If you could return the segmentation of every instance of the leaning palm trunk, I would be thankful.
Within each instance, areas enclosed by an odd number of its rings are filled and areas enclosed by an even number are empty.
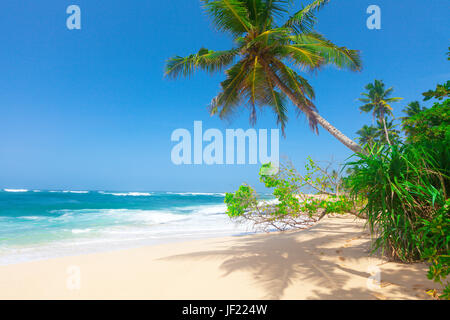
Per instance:
[[[278,76],[271,68],[267,62],[261,59],[261,64],[265,70],[268,75],[281,91],[288,96],[291,101],[304,113],[310,118],[315,119],[321,126],[342,143],[351,150],[356,153],[362,153],[362,148],[356,143],[349,138],[332,125],[315,111],[304,107],[296,96],[281,80]]]
[[[383,121],[384,131],[386,138],[387,141],[390,146],[392,145],[390,140],[389,138],[389,134],[387,128],[386,121],[384,116],[383,114],[382,123]]]
[[[303,70],[317,70],[326,65],[333,65],[353,71],[360,71],[362,66],[359,52],[336,45],[318,33],[314,29],[316,22],[315,12],[327,4],[330,0],[311,0],[309,4],[293,14],[288,11],[295,1],[279,0],[260,0],[256,1],[240,0],[201,0],[206,13],[211,17],[217,30],[226,32],[232,35],[235,47],[230,50],[215,51],[202,48],[196,53],[185,57],[175,56],[168,60],[166,67],[166,76],[176,78],[180,76],[189,77],[198,69],[213,73],[225,70],[226,78],[220,84],[221,89],[210,105],[210,115],[218,115],[222,120],[236,113],[237,109],[245,105],[250,111],[250,123],[255,124],[257,115],[256,107],[267,107],[273,111],[284,137],[286,124],[288,120],[286,102],[290,99],[300,112],[304,113],[309,120],[311,128],[316,132],[319,124],[354,152],[361,152],[361,148],[329,123],[318,114],[312,101],[315,99],[314,90],[307,80],[295,72],[288,64]],[[283,17],[288,18],[283,23]]]

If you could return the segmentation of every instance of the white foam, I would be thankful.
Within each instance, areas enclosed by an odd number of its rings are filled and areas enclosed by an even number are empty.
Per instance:
[[[80,194],[86,194],[90,192],[88,191],[78,191],[66,190],[64,191],[63,192],[63,193],[67,193]]]
[[[137,192],[117,193],[111,193],[100,191],[98,192],[101,194],[109,195],[120,196],[150,196],[153,194],[149,193]]]
[[[238,225],[231,221],[225,213],[226,208],[225,204],[206,204],[155,210],[129,209],[77,209],[53,210],[49,216],[42,217],[32,216],[24,216],[20,218],[31,220],[47,219],[50,226],[54,222],[62,229],[56,230],[53,236],[48,240],[23,247],[15,246],[8,247],[12,250],[0,250],[0,265],[63,256],[106,251],[118,249],[193,239],[238,235],[248,233],[251,228],[245,225]]]
[[[191,192],[183,192],[181,193],[167,192],[167,194],[179,195],[186,196],[194,196],[198,195],[211,196],[225,196],[225,193],[209,193]]]
[[[45,219],[45,217],[39,216],[22,216],[18,217],[18,219],[31,220],[40,220]]]
[[[87,233],[93,230],[89,228],[85,228],[87,229],[73,229],[70,231],[74,234],[78,234]]]
[[[213,205],[207,205],[191,206],[178,208],[176,209],[183,210],[189,210],[193,212],[193,214],[198,214],[202,215],[215,214],[225,213],[227,208],[225,204],[215,204]]]
[[[78,210],[54,210],[49,213],[56,214],[60,214],[59,216],[50,218],[50,221],[60,221],[67,222],[71,220],[79,222],[95,222],[99,219],[109,219],[110,222],[116,224],[125,224],[140,225],[161,224],[173,221],[186,219],[190,215],[182,214],[178,214],[172,211],[156,210],[126,209],[82,209]]]
[[[26,189],[2,189],[6,192],[28,192],[28,190]]]

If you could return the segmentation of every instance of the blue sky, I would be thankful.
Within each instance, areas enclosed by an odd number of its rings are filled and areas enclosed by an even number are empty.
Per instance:
[[[232,191],[242,182],[257,185],[258,166],[176,166],[171,163],[170,152],[174,144],[170,140],[171,132],[178,128],[192,129],[194,120],[203,120],[203,128],[249,128],[248,115],[245,111],[229,123],[209,116],[205,108],[218,91],[222,75],[211,76],[200,73],[189,80],[172,81],[163,78],[164,61],[173,54],[184,55],[197,51],[202,46],[212,49],[226,49],[232,44],[227,36],[214,31],[207,16],[203,14],[198,0],[141,1],[132,2],[123,0],[97,1],[77,0],[39,1],[2,1],[0,23],[0,188],[186,191]],[[397,117],[406,103],[420,98],[421,93],[448,79],[450,70],[445,54],[449,45],[449,0],[334,0],[318,14],[317,30],[339,45],[361,50],[365,70],[358,73],[327,68],[318,73],[306,75],[316,90],[316,104],[323,117],[353,139],[360,126],[372,122],[371,116],[359,112],[357,98],[367,83],[379,78],[395,88],[395,96],[405,97],[405,101],[394,105]],[[280,153],[289,157],[300,166],[308,155],[315,159],[344,161],[351,152],[323,129],[318,137],[310,131],[304,118],[298,118],[291,111],[287,131],[287,138],[280,141]],[[66,8],[72,4],[80,5],[82,15],[82,29],[69,31],[66,27]],[[382,30],[366,29],[366,8],[372,4],[380,5],[382,12]],[[257,128],[276,128],[272,113],[259,114]]]

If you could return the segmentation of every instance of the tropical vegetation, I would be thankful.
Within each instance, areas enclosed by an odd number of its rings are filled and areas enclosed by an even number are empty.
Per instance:
[[[227,213],[233,219],[250,221],[266,230],[307,227],[327,214],[351,212],[365,218],[373,236],[373,252],[380,252],[390,259],[403,262],[429,261],[428,278],[442,284],[442,292],[430,291],[431,296],[450,300],[450,284],[446,279],[449,273],[450,207],[448,194],[450,187],[450,110],[449,102],[450,81],[424,93],[424,101],[436,100],[429,109],[417,101],[409,103],[403,111],[406,116],[394,119],[392,103],[400,101],[400,97],[392,97],[393,87],[387,88],[382,80],[376,80],[365,87],[366,92],[362,93],[360,111],[372,114],[376,124],[364,125],[357,133],[361,147],[333,126],[320,115],[314,101],[315,91],[301,72],[316,71],[328,64],[358,72],[361,68],[361,59],[358,51],[336,45],[315,30],[316,12],[330,0],[314,0],[297,12],[290,13],[292,0],[201,0],[204,10],[211,18],[216,29],[231,36],[235,47],[228,50],[216,51],[202,48],[196,53],[184,57],[174,56],[167,61],[165,75],[172,78],[189,77],[198,70],[214,73],[225,71],[226,78],[221,84],[221,90],[209,105],[210,113],[223,119],[235,114],[242,106],[250,110],[250,124],[257,121],[257,109],[269,108],[273,111],[284,136],[288,117],[288,100],[292,103],[298,113],[306,116],[313,131],[317,133],[320,125],[355,153],[345,166],[346,170],[322,166],[309,158],[301,175],[290,162],[279,165],[264,164],[259,172],[261,182],[271,190],[276,202],[270,202],[260,198],[251,186],[244,184],[235,192],[226,194]]]
[[[346,176],[341,175],[345,170],[330,171],[328,167],[323,168],[309,158],[305,166],[306,174],[302,175],[291,165],[282,165],[279,171],[274,170],[270,164],[263,165],[260,172],[260,179],[266,187],[271,189],[277,201],[276,205],[266,203],[259,199],[254,189],[247,185],[241,186],[237,192],[227,194],[225,199],[230,217],[253,222],[257,225],[282,230],[289,228],[303,228],[320,219],[326,214],[351,212],[365,218],[373,236],[372,249],[395,261],[405,262],[426,261],[430,263],[428,278],[442,284],[442,291],[432,290],[428,293],[436,298],[450,299],[450,286],[447,277],[450,272],[450,252],[449,248],[450,234],[450,201],[448,195],[450,188],[450,99],[442,100],[440,91],[433,96],[437,100],[431,108],[426,108],[415,102],[408,104],[404,111],[406,116],[401,118],[403,133],[396,129],[395,119],[389,119],[390,112],[386,112],[384,121],[377,120],[377,127],[365,125],[358,131],[360,144],[364,146],[365,152],[356,153],[346,164]],[[317,193],[312,197],[307,193]]]
[[[450,252],[449,248],[450,232],[450,201],[448,195],[450,188],[450,117],[450,99],[445,91],[446,85],[438,85],[436,90],[430,90],[424,93],[424,102],[433,99],[437,100],[431,108],[426,108],[416,101],[410,103],[403,111],[406,116],[400,118],[403,131],[403,139],[390,127],[395,119],[384,121],[385,129],[389,134],[392,145],[388,141],[380,139],[380,135],[376,128],[365,125],[358,133],[360,137],[359,141],[365,145],[366,154],[360,153],[353,156],[354,160],[347,164],[350,174],[346,179],[348,190],[356,197],[364,196],[366,203],[361,212],[367,217],[370,228],[374,235],[373,251],[379,250],[392,259],[407,262],[425,260],[430,263],[428,278],[442,284],[444,288],[440,294],[435,290],[429,292],[432,296],[450,300],[450,284],[446,278],[450,272]],[[392,141],[392,136],[396,136],[396,142]]]
[[[393,109],[390,104],[398,101],[402,99],[398,97],[390,97],[393,91],[392,87],[386,89],[383,80],[375,80],[373,84],[369,83],[365,88],[367,91],[367,93],[362,93],[363,98],[359,98],[359,101],[366,103],[360,107],[360,110],[364,112],[372,112],[373,117],[378,119],[382,126],[384,130],[385,138],[388,144],[391,145],[390,135],[388,129],[386,121],[386,116],[393,116]]]
[[[279,168],[270,163],[262,165],[259,174],[260,180],[272,193],[275,203],[259,198],[257,192],[250,186],[244,183],[235,193],[226,193],[225,200],[227,207],[227,213],[232,219],[250,221],[254,226],[266,231],[275,229],[283,231],[287,229],[307,227],[321,219],[327,214],[335,213],[340,214],[347,213],[354,210],[354,202],[345,192],[342,177],[338,170],[333,169],[333,163],[320,164],[309,157],[304,167],[305,174],[301,174],[290,161],[283,162]],[[310,193],[317,193],[317,196],[311,196]]]

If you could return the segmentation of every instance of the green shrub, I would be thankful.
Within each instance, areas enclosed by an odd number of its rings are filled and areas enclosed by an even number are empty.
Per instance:
[[[444,284],[443,279],[448,275],[449,253],[448,243],[450,235],[448,200],[450,153],[447,140],[427,141],[423,144],[415,144],[387,146],[374,146],[368,154],[362,154],[354,155],[357,159],[347,164],[351,170],[351,174],[346,181],[353,195],[363,196],[367,199],[362,211],[368,219],[368,224],[375,239],[373,246],[374,251],[381,249],[382,253],[394,260],[408,262],[427,260],[431,262],[429,278]],[[448,282],[441,297],[448,298]]]
[[[343,192],[342,180],[337,171],[330,171],[330,165],[324,169],[311,159],[309,157],[305,167],[306,174],[302,175],[295,169],[291,163],[283,164],[278,168],[274,168],[270,163],[262,165],[259,173],[261,182],[268,188],[272,189],[272,193],[277,202],[269,204],[257,198],[256,192],[249,185],[243,185],[234,193],[226,193],[225,202],[227,206],[227,214],[232,218],[240,218],[251,221],[259,225],[269,225],[280,230],[294,227],[304,227],[306,223],[318,221],[327,213],[345,213],[353,211],[354,202]],[[320,193],[320,197],[310,196],[311,192]]]
[[[407,143],[413,143],[426,144],[432,141],[441,141],[450,139],[450,99],[447,99],[441,103],[435,103],[432,108],[423,111],[410,118],[403,120],[403,127],[407,136]]]
[[[443,184],[448,178],[437,165],[436,159],[421,146],[407,145],[401,146],[375,146],[368,155],[362,154],[357,155],[358,160],[348,163],[354,173],[347,179],[353,195],[364,195],[368,202],[362,210],[368,218],[368,223],[373,233],[378,236],[374,244],[374,249],[380,248],[393,259],[407,262],[419,259],[423,250],[423,243],[419,235],[419,230],[423,225],[423,221],[432,221],[439,209],[443,207],[447,198]]]
[[[450,284],[448,281],[444,284],[444,280],[450,272],[450,255],[449,251],[450,231],[450,199],[447,199],[446,204],[431,221],[423,220],[423,226],[419,231],[424,242],[423,244],[424,249],[421,257],[431,263],[427,277],[429,279],[439,283],[444,286],[443,294],[438,298],[450,300]],[[431,295],[437,296],[437,292],[432,289]]]
[[[435,90],[430,90],[424,93],[423,92],[424,100],[425,102],[434,98],[435,99],[441,100],[449,96],[450,94],[450,81],[448,81],[444,84],[439,84],[437,85]]]
[[[226,203],[227,207],[227,214],[231,217],[236,217],[241,216],[255,205],[257,201],[255,192],[252,188],[247,185],[243,185],[234,193],[226,193],[224,202]]]

